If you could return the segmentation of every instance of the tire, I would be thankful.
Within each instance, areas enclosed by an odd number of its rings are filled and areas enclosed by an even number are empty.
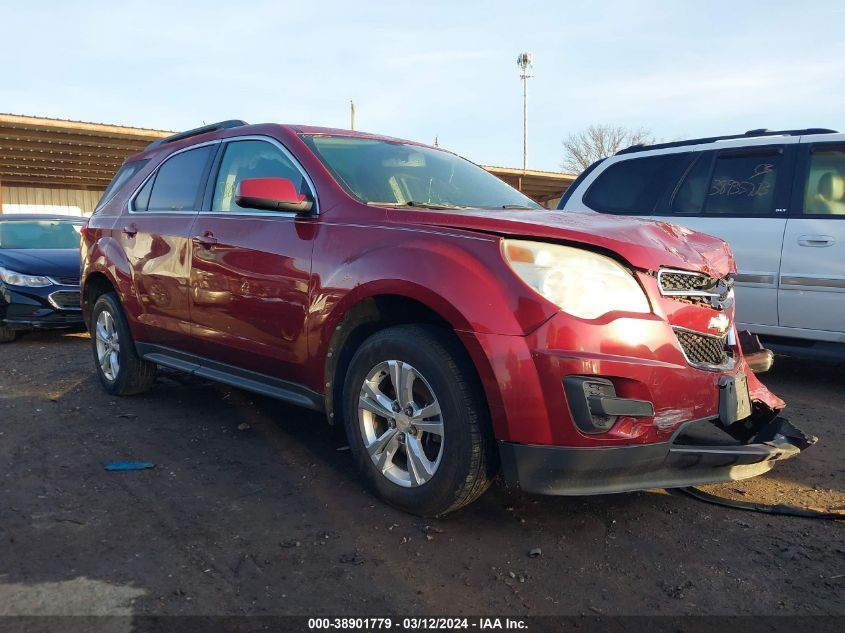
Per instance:
[[[473,502],[487,490],[497,467],[496,453],[485,400],[472,365],[461,347],[442,329],[426,325],[400,325],[380,331],[364,341],[351,360],[344,382],[343,395],[343,420],[351,451],[363,477],[384,501],[405,511],[424,516],[441,516]],[[393,385],[397,380],[401,387],[397,390]]]
[[[115,293],[109,292],[99,296],[91,312],[91,335],[93,356],[97,375],[104,389],[111,395],[124,396],[139,394],[149,390],[155,381],[156,365],[140,358],[137,354],[125,315]]]
[[[15,341],[18,337],[20,331],[5,327],[0,327],[0,343],[7,343]]]

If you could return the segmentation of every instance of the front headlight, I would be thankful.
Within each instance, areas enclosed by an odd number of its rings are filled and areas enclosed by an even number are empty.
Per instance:
[[[7,284],[15,286],[34,287],[42,287],[52,285],[52,282],[47,277],[41,276],[33,276],[20,273],[0,267],[0,280]]]
[[[647,313],[651,311],[646,295],[630,271],[609,257],[581,249],[546,243],[508,239],[502,241],[502,249],[505,260],[520,278],[544,297],[571,315],[585,319],[594,319],[612,311]]]

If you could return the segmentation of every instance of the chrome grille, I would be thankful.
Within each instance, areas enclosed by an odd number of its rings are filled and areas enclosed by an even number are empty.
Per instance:
[[[729,276],[723,279],[711,277],[702,273],[669,269],[662,269],[657,273],[658,284],[662,295],[688,303],[719,309],[729,308],[733,302],[733,279]]]
[[[716,280],[703,274],[675,272],[663,272],[660,276],[660,285],[662,291],[679,291],[702,290],[715,286]]]
[[[54,276],[49,278],[54,282],[59,285],[72,286],[78,286],[80,282],[79,276],[68,277],[64,276]]]
[[[712,302],[709,297],[701,295],[676,295],[671,297],[682,302],[709,308],[712,308]]]
[[[81,295],[80,291],[63,290],[51,293],[48,298],[51,304],[58,309],[65,310],[81,310]]]
[[[704,368],[721,368],[729,364],[731,359],[725,336],[720,337],[708,335],[680,328],[673,328],[687,362],[691,365]]]

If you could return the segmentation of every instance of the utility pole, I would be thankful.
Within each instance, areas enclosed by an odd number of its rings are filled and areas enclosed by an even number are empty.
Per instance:
[[[517,63],[520,69],[520,78],[523,83],[523,172],[527,167],[527,83],[528,79],[533,77],[533,53],[525,52],[518,55]]]
[[[356,111],[354,101],[350,100],[350,109],[351,125],[350,129],[354,131],[355,129],[355,125]]]

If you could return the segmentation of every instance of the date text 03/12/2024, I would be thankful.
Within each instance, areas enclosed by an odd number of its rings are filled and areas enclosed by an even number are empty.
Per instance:
[[[472,618],[408,617],[400,619],[386,618],[339,618],[308,618],[308,630],[388,630],[403,631],[426,630],[430,631],[451,630],[522,630],[527,628],[527,623],[522,619],[516,618],[482,617]]]

